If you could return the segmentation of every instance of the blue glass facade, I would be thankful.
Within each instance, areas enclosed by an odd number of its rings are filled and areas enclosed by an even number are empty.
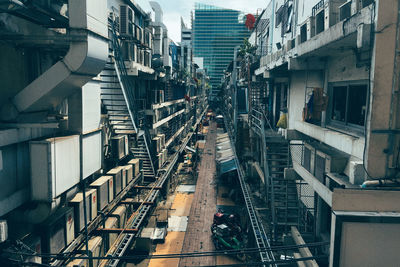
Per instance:
[[[234,47],[243,43],[244,38],[248,38],[250,33],[245,26],[245,16],[242,12],[234,10],[196,3],[195,6],[193,26],[193,49],[194,57],[201,57],[205,60],[203,63],[210,77],[210,84],[214,89],[220,85],[224,70],[233,59],[234,53]]]

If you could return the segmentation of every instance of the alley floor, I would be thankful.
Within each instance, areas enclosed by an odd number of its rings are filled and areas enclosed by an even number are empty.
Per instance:
[[[222,184],[218,184],[216,180],[215,145],[216,147],[216,124],[212,122],[208,128],[205,145],[198,168],[198,177],[196,185],[182,185],[178,186],[174,193],[168,197],[169,206],[168,217],[169,224],[168,229],[168,233],[164,243],[157,245],[153,255],[195,252],[206,252],[215,250],[211,237],[211,226],[214,213],[221,207],[234,207],[235,204],[228,196],[230,189]],[[225,265],[241,263],[231,257],[221,255],[219,256],[178,258],[164,259],[151,259],[146,266],[153,267],[203,266],[218,265]]]

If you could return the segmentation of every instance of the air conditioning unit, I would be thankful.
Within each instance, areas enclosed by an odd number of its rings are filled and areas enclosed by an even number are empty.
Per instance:
[[[116,217],[118,218],[118,222],[119,228],[124,228],[125,226],[127,214],[126,213],[126,207],[122,205],[120,205],[112,212],[112,216]]]
[[[122,190],[126,187],[127,183],[126,176],[125,166],[120,166],[116,168],[119,168],[121,171],[121,179],[122,187],[121,191]]]
[[[154,150],[154,152],[158,153],[156,154],[160,153],[161,149],[161,139],[158,137],[154,137],[152,140],[152,146]]]
[[[133,171],[133,176],[134,178],[138,176],[140,172],[140,160],[136,158],[131,160],[127,163],[131,165],[132,165]]]
[[[304,146],[303,155],[302,166],[310,173],[314,175],[314,167],[315,153],[315,149],[312,145],[305,143]]]
[[[141,64],[144,65],[144,61],[145,51],[142,49],[141,48],[138,52],[139,56],[139,61],[137,62]]]
[[[39,226],[39,231],[41,235],[42,253],[46,253],[57,254],[74,240],[75,235],[74,228],[74,210],[70,207],[65,207],[60,209],[47,219],[44,223]]]
[[[129,147],[128,136],[126,135],[119,135],[112,137],[111,140],[112,151],[113,157],[118,158],[116,159],[120,160],[129,155]]]
[[[320,147],[322,148],[317,148],[316,154],[324,160],[325,164],[324,165],[325,169],[324,170],[325,173],[343,173],[347,164],[348,160],[348,156],[333,149],[324,147]]]
[[[113,185],[114,183],[113,190],[114,196],[116,196],[121,192],[122,188],[122,171],[120,167],[116,167],[107,172],[107,175],[113,177]]]
[[[347,1],[346,3],[342,4],[339,8],[339,21],[345,20],[346,19],[350,17],[351,17],[352,13],[352,1]]]
[[[122,36],[129,37],[133,37],[134,35],[134,12],[129,6],[125,5],[121,5],[120,8],[120,35]]]
[[[99,236],[92,236],[94,237],[90,238],[88,244],[89,250],[92,254],[93,257],[100,257],[104,256],[104,254],[103,239]],[[75,259],[67,264],[67,266],[74,266],[74,267],[78,266],[82,266],[84,267],[89,266],[89,264],[88,260],[84,259]],[[99,259],[93,259],[93,266],[97,266],[99,265],[100,261]],[[86,245],[84,244],[78,249],[81,251],[86,251]],[[78,255],[81,256],[87,256],[85,255]]]
[[[112,245],[113,245],[116,240],[118,236],[118,234],[116,233],[107,233],[103,236],[106,236],[105,240],[109,240],[106,243],[107,247],[106,250],[107,252]],[[107,229],[118,228],[118,219],[115,217],[110,217],[105,220],[105,228]],[[99,227],[102,228],[103,228],[103,226]]]
[[[160,144],[162,149],[163,148],[165,147],[165,134],[159,134],[156,136],[160,138],[160,140],[161,144]]]
[[[138,52],[138,50],[137,45],[132,43],[131,46],[132,44],[131,49],[131,60],[135,62],[137,62]]]
[[[30,141],[31,184],[32,196],[32,200],[52,202],[51,201],[55,198],[79,183],[80,177],[80,140],[78,135],[52,138],[39,141]]]
[[[140,28],[140,39],[139,39],[141,44],[144,44],[145,40],[145,38],[144,29],[142,28]]]
[[[153,34],[151,33],[149,33],[148,47],[151,49],[153,49]]]
[[[163,149],[162,151],[164,160],[164,162],[166,162],[168,157],[168,150],[167,149]]]
[[[141,39],[141,28],[139,26],[135,25],[135,35],[134,37],[139,43]]]
[[[122,56],[124,61],[136,61],[137,55],[137,48],[136,44],[133,43],[128,41],[122,41],[121,44],[121,48]]]
[[[163,155],[164,154],[160,153],[157,155],[158,163],[158,169],[161,169],[163,164]]]
[[[98,201],[97,194],[97,190],[95,189],[90,189],[86,191],[86,195],[87,193],[90,197],[90,220],[94,220],[97,216],[97,199]]]
[[[146,51],[144,53],[144,66],[149,66],[150,64],[150,56],[149,58],[150,53]]]
[[[126,181],[127,186],[131,181],[133,178],[133,166],[129,164],[125,166],[124,166]]]
[[[83,194],[84,193],[80,192],[76,194],[74,198],[69,201],[69,206],[73,208],[74,212],[74,216],[75,222],[74,220],[75,229],[75,233],[77,236],[79,232],[84,229],[85,225],[84,214],[84,207]],[[91,214],[90,210],[91,196],[88,194],[85,195],[86,199],[86,213],[87,223],[88,221],[89,223]]]
[[[89,185],[91,186],[89,187],[96,189],[97,201],[97,209],[100,211],[104,209],[107,205],[107,204],[113,200],[113,177],[111,176],[102,176]]]
[[[145,31],[145,36],[144,43],[147,47],[151,49],[152,47],[152,33],[148,31]]]

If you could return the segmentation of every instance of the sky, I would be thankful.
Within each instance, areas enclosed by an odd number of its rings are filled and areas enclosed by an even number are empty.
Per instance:
[[[176,42],[180,42],[180,17],[182,16],[187,26],[191,27],[190,22],[190,13],[194,8],[194,2],[200,2],[205,4],[209,4],[221,7],[233,9],[242,11],[246,13],[250,13],[257,14],[257,8],[258,10],[258,14],[266,7],[269,1],[267,0],[153,0],[158,2],[163,9],[164,17],[164,24],[167,26],[170,38]],[[147,0],[135,0],[146,12],[150,8]]]

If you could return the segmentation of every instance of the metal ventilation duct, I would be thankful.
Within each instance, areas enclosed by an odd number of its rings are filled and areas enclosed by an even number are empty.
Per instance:
[[[104,67],[108,54],[108,42],[107,11],[106,0],[69,0],[68,4],[69,14],[69,22],[70,34],[76,36],[82,36],[76,41],[71,41],[69,50],[65,57],[59,61],[16,95],[10,102],[2,107],[0,114],[0,119],[5,120],[15,120],[20,113],[33,112],[51,110],[57,106],[67,97],[75,92],[99,73]]]

